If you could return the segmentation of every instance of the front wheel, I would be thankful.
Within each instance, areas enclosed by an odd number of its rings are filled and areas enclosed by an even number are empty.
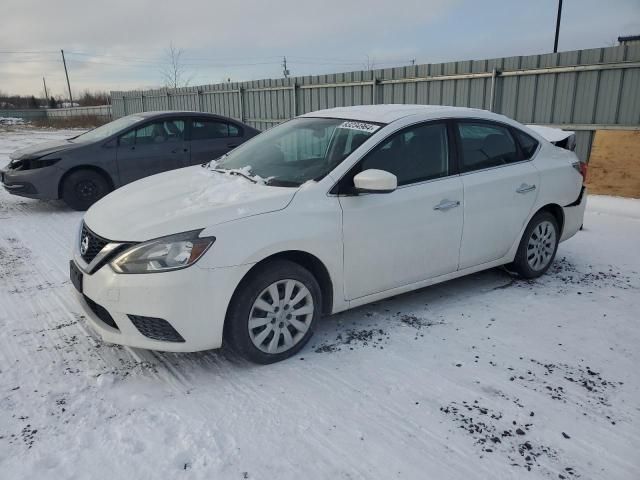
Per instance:
[[[81,211],[86,210],[92,205],[111,191],[110,185],[103,175],[93,170],[84,169],[72,172],[63,179],[61,190],[62,198],[68,206],[75,210]]]
[[[268,364],[285,359],[297,353],[310,339],[321,312],[321,290],[315,277],[307,270],[298,264],[284,260],[277,260],[262,265],[246,280],[242,282],[232,300],[226,320],[225,341],[231,348],[247,359],[260,364]]]
[[[548,270],[556,255],[560,234],[557,220],[553,215],[545,211],[536,213],[525,230],[513,263],[511,264],[511,268],[524,278],[531,279],[536,278],[542,275]]]

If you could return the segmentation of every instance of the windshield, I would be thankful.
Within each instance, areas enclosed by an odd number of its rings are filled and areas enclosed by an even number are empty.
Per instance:
[[[377,124],[329,118],[297,118],[275,127],[261,134],[225,156],[215,165],[215,169],[234,170],[263,178],[271,185],[286,186],[298,186],[309,180],[319,180],[332,170],[376,131],[381,126]]]
[[[133,124],[143,120],[143,117],[133,115],[123,117],[111,122],[91,130],[73,138],[74,141],[86,142],[102,140],[128,127]]]

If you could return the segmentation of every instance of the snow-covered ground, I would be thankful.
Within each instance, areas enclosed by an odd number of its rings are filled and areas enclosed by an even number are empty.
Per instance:
[[[0,477],[10,479],[60,478],[123,479],[197,478],[234,479],[373,479],[577,478],[640,479],[640,201],[590,196],[584,231],[561,246],[550,273],[535,282],[515,280],[501,270],[488,271],[323,319],[312,342],[294,359],[268,366],[254,366],[224,352],[173,354],[140,351],[102,343],[86,324],[67,278],[71,242],[81,215],[58,202],[42,202],[12,197],[2,191],[0,195]],[[30,143],[68,136],[70,132],[18,129],[0,132],[0,167],[6,163],[9,151]]]

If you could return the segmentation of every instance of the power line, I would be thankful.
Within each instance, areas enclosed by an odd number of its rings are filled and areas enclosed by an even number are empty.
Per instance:
[[[0,50],[0,54],[53,54],[57,55],[59,53],[56,51],[14,51]]]

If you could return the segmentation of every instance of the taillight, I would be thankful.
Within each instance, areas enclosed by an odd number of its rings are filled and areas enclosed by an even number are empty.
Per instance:
[[[572,165],[580,174],[583,178],[583,184],[587,179],[587,175],[588,165],[586,162],[578,161],[572,164]]]

